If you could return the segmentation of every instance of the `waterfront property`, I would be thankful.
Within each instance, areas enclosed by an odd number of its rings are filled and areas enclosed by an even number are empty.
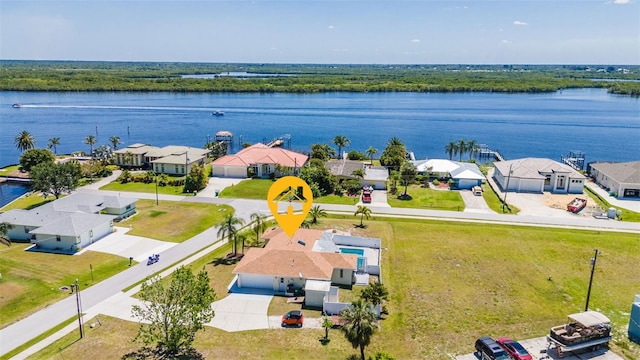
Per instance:
[[[212,162],[212,175],[219,177],[246,178],[250,175],[255,177],[264,178],[274,175],[282,175],[284,171],[278,168],[289,169],[294,173],[307,162],[309,157],[306,155],[277,147],[270,147],[261,143],[257,143],[244,149],[233,155],[226,155]]]
[[[116,196],[105,196],[76,193],[30,210],[13,209],[0,215],[0,222],[7,222],[14,226],[7,234],[12,241],[21,242],[30,242],[35,245],[35,250],[48,252],[65,253],[74,253],[113,232],[113,221],[127,217],[135,213],[135,205],[136,199]]]
[[[503,191],[526,192],[541,193],[545,191],[556,193],[574,193],[578,194],[582,193],[586,177],[579,173],[569,166],[549,159],[541,158],[524,158],[515,160],[495,162],[495,169],[493,178]]]
[[[240,288],[250,288],[267,289],[283,295],[295,294],[301,290],[310,291],[310,297],[305,298],[305,306],[322,307],[324,297],[329,294],[332,285],[350,286],[356,283],[368,284],[369,274],[380,275],[380,239],[366,238],[338,234],[330,230],[300,229],[290,238],[279,228],[270,228],[262,237],[266,242],[265,248],[252,248],[246,253],[233,272],[236,276],[236,285]]]
[[[206,149],[192,147],[171,145],[160,148],[154,146],[137,143],[114,152],[117,165],[127,167],[152,168],[156,174],[183,175],[188,174],[192,166],[196,164],[202,166],[206,163],[210,150]]]
[[[475,163],[471,163],[461,162],[443,159],[431,159],[429,160],[418,160],[412,161],[418,173],[444,180],[453,179],[452,189],[471,189],[475,186],[481,186],[485,177]]]
[[[615,196],[619,198],[640,198],[640,161],[633,161],[631,162],[608,162],[590,163],[588,166],[588,172],[597,184],[601,186]]]
[[[361,180],[361,186],[370,186],[375,189],[382,190],[386,189],[386,185],[389,176],[389,172],[387,168],[382,166],[372,166],[361,161],[344,159],[340,160],[329,160],[325,162],[325,166],[329,172],[339,180],[356,179],[360,179],[354,175],[354,171],[361,169],[364,171],[364,176]]]

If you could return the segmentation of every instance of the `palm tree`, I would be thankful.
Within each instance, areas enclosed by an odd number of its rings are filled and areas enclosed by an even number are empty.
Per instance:
[[[373,163],[373,156],[377,154],[378,150],[372,146],[371,146],[366,150],[366,154],[369,156],[371,163],[372,165]]]
[[[472,139],[468,141],[466,145],[469,152],[469,160],[471,160],[472,156],[476,153],[478,148],[477,145],[477,141]]]
[[[252,228],[253,230],[256,234],[256,243],[259,242],[260,236],[260,234],[264,232],[266,230],[267,226],[266,220],[267,216],[260,213],[256,212],[250,215],[250,219],[254,223]]]
[[[411,163],[406,161],[403,165],[401,169],[401,174],[400,174],[402,181],[404,184],[405,188],[403,196],[407,197],[407,193],[408,185],[411,183],[415,180],[417,176],[417,172],[415,166]]]
[[[52,149],[53,148],[55,156],[56,154],[57,156],[57,146],[60,145],[60,138],[58,137],[53,137],[55,138],[50,138],[48,141],[48,146],[47,144],[48,149]]]
[[[16,137],[14,141],[15,145],[16,145],[17,149],[23,152],[27,150],[32,149],[35,147],[35,139],[28,131],[24,130],[23,129]]]
[[[363,223],[363,219],[365,216],[368,220],[369,219],[371,215],[371,211],[368,207],[360,205],[359,205],[355,213],[354,212],[354,216],[357,216],[359,213],[361,216],[361,220],[360,227],[364,227]]]
[[[350,143],[350,140],[345,136],[341,135],[337,135],[333,140],[333,143],[338,147],[338,151],[337,156],[338,154],[338,159],[342,159],[342,147],[348,147]]]
[[[364,348],[370,344],[372,336],[377,328],[377,319],[370,303],[365,302],[361,299],[357,299],[352,302],[350,307],[345,308],[340,314],[340,317],[344,324],[341,329],[347,339],[351,344],[354,349],[360,348],[361,360],[365,360]]]
[[[95,136],[94,135],[90,135],[86,137],[85,136],[84,144],[86,144],[90,146],[90,156],[93,156],[93,145],[96,144],[97,140]]]
[[[467,151],[467,144],[465,140],[463,138],[458,141],[458,147],[459,161],[461,161],[461,158],[463,154]]]
[[[6,222],[1,222],[0,225],[0,243],[4,244],[7,246],[11,246],[11,241],[7,234],[9,233],[7,232],[15,227],[11,224]]]
[[[132,166],[133,158],[133,153],[127,150],[123,156],[123,165],[128,166]]]
[[[227,214],[224,219],[217,232],[217,236],[221,238],[228,237],[229,241],[233,243],[233,255],[237,254],[237,246],[236,242],[237,230],[238,232],[237,226],[244,225],[244,220],[236,217],[232,214]]]
[[[308,214],[312,218],[310,222],[310,223],[315,225],[319,223],[318,218],[323,217],[327,217],[327,214],[325,210],[320,208],[320,206],[316,205],[311,208]]]
[[[454,154],[456,151],[457,145],[454,141],[450,141],[445,147],[445,151],[449,156],[449,158],[451,161]]]
[[[247,234],[245,233],[237,233],[234,241],[234,245],[236,245],[238,240],[240,240],[242,244],[242,254],[246,253],[245,252],[244,250],[245,248],[245,242],[247,238]]]
[[[363,179],[365,175],[365,171],[361,168],[356,168],[358,169],[353,170],[351,174],[353,176],[357,178],[358,179]]]
[[[109,140],[113,146],[114,151],[117,150],[117,146],[120,144],[122,144],[121,139],[117,136],[111,136],[113,137],[109,137]]]

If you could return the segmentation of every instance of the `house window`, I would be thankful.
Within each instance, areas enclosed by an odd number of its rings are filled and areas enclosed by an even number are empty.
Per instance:
[[[174,165],[174,173],[178,173],[178,165]]]
[[[164,173],[165,171],[165,169],[164,164],[161,164],[161,172]]]
[[[60,235],[56,235],[56,241],[60,242],[61,240],[61,236]]]
[[[24,230],[25,233],[29,233],[29,228],[27,227],[25,227]]]
[[[344,270],[342,269],[340,269],[340,278],[343,278],[344,276]]]
[[[551,181],[551,175],[547,175],[545,176],[545,180],[544,184],[545,186],[550,185]]]

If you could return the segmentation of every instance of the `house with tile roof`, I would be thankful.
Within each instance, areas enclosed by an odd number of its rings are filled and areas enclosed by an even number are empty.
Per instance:
[[[203,167],[207,161],[211,150],[199,148],[183,146],[171,145],[160,148],[154,146],[137,143],[114,152],[116,164],[120,166],[140,168],[152,168],[157,174],[184,175],[188,174],[192,166],[196,164]]]
[[[550,159],[542,158],[522,158],[522,159],[494,162],[495,168],[493,178],[503,191],[526,192],[541,193],[545,191],[556,193],[573,193],[578,194],[582,193],[586,177],[581,174],[569,166]]]
[[[291,289],[303,289],[312,288],[317,292],[321,289],[328,290],[331,285],[352,285],[356,280],[358,273],[362,275],[368,270],[379,273],[380,251],[380,239],[374,239],[346,236],[329,231],[310,229],[299,229],[290,239],[281,228],[273,228],[266,231],[262,237],[266,242],[265,248],[250,248],[232,272],[237,276],[236,285],[240,288],[254,288],[271,290],[277,293],[287,293]],[[305,301],[308,306],[322,306],[322,297],[317,294],[316,298]],[[369,252],[367,246],[371,247]]]
[[[267,178],[276,172],[278,166],[291,169],[294,173],[307,162],[310,156],[277,147],[270,147],[261,143],[258,143],[243,149],[236,154],[226,155],[212,162],[212,176],[219,177],[246,178],[251,170],[252,175],[262,178]]]
[[[588,173],[598,185],[609,191],[619,198],[640,198],[640,161],[634,161],[630,162],[606,162],[590,163],[588,166]]]
[[[136,199],[116,196],[105,196],[80,193],[76,193],[30,210],[15,209],[0,214],[0,222],[6,222],[11,224],[15,227],[9,230],[8,237],[14,242],[29,242],[34,244],[34,250],[40,251],[71,254],[99,240],[105,236],[113,232],[113,221],[132,215],[135,211],[135,205]]]

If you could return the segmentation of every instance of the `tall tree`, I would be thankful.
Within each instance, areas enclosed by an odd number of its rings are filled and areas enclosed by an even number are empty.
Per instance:
[[[343,147],[348,147],[350,143],[350,141],[346,136],[340,135],[336,135],[338,136],[334,137],[333,142],[338,148],[337,156],[339,160],[343,158],[342,153],[342,151],[341,151]]]
[[[452,160],[452,158],[454,154],[456,151],[457,143],[456,145],[455,141],[451,141],[446,145],[445,146],[445,151],[449,156],[449,160]]]
[[[267,226],[266,219],[267,219],[266,215],[262,214],[258,212],[255,212],[250,215],[250,218],[253,223],[253,224],[252,228],[256,235],[256,243],[259,243],[260,235],[266,230]]]
[[[317,205],[311,208],[307,216],[311,216],[311,224],[315,224],[314,225],[319,223],[319,218],[322,217],[326,217],[327,215],[326,211],[319,206]]]
[[[30,172],[31,184],[31,189],[42,192],[44,196],[53,195],[58,199],[61,194],[73,191],[78,185],[82,173],[80,164],[77,161],[74,160],[63,163],[57,163],[47,162],[39,164],[33,167]]]
[[[387,167],[391,170],[399,170],[402,164],[406,159],[407,152],[405,147],[403,143],[398,138],[394,137],[389,140],[387,146],[383,152],[380,157],[380,161],[382,165]]]
[[[165,358],[178,358],[180,354],[189,353],[197,332],[204,328],[204,324],[209,323],[215,314],[211,306],[216,296],[214,290],[209,286],[210,280],[208,275],[204,268],[195,276],[189,267],[181,266],[172,273],[170,282],[163,281],[158,275],[149,279],[142,284],[139,294],[143,305],[134,305],[132,309],[132,315],[141,321],[135,340],[140,339],[146,345],[155,344],[159,353]]]
[[[312,144],[311,147],[311,153],[310,157],[313,159],[319,159],[323,161],[323,162],[328,160],[335,156],[335,152],[329,145],[325,144],[318,143],[316,144]]]
[[[24,130],[18,134],[14,140],[14,143],[18,150],[22,151],[23,152],[29,149],[33,149],[35,146],[35,139],[28,131]]]
[[[402,165],[400,173],[401,178],[405,188],[403,196],[407,197],[407,193],[408,185],[415,180],[417,176],[417,172],[415,166],[411,163],[407,161]]]
[[[383,300],[387,300],[389,294],[387,289],[382,283],[378,282],[373,282],[363,289],[360,295],[362,299],[370,303],[374,306],[381,304]]]
[[[5,245],[7,246],[11,246],[11,241],[8,235],[9,230],[13,229],[14,225],[7,222],[1,222],[0,225],[0,243]]]
[[[118,145],[122,144],[120,137],[116,136],[113,136],[109,137],[109,140],[113,146],[114,151],[117,150]]]
[[[467,142],[466,147],[469,153],[469,160],[471,160],[472,156],[474,156],[478,150],[477,140],[471,139]]]
[[[366,206],[359,205],[355,213],[354,212],[354,216],[357,216],[359,213],[361,216],[361,220],[360,227],[364,227],[363,220],[364,216],[365,217],[368,219],[370,218],[372,211]]]
[[[234,255],[237,254],[236,236],[238,232],[238,227],[244,225],[244,220],[240,218],[236,217],[232,214],[227,214],[224,219],[219,228],[217,234],[217,236],[221,238],[228,237],[229,241],[233,243],[233,251]]]
[[[357,299],[352,302],[350,307],[345,308],[340,314],[340,317],[344,323],[341,329],[347,339],[351,344],[354,349],[360,349],[361,360],[365,360],[364,348],[370,344],[372,336],[377,328],[377,319],[370,303],[366,303],[361,299]]]
[[[60,138],[58,137],[53,137],[48,140],[48,144],[47,145],[48,149],[52,149],[54,150],[54,154],[57,155],[57,146],[61,145],[60,144]]]
[[[378,150],[372,146],[371,146],[366,150],[366,154],[369,156],[371,163],[372,165],[373,163],[373,158],[378,152]]]
[[[191,193],[196,192],[201,190],[205,188],[208,184],[208,178],[205,172],[205,168],[196,164],[191,167],[189,174],[185,178],[185,184],[182,192]]]
[[[467,152],[467,144],[464,138],[463,138],[459,140],[457,144],[458,146],[459,161],[461,161],[462,155]]]
[[[90,146],[90,150],[89,155],[93,157],[93,145],[96,144],[97,140],[95,136],[94,135],[90,135],[85,137],[84,144],[86,144]]]
[[[358,169],[353,170],[351,174],[352,176],[357,177],[355,178],[361,180],[364,178],[365,174],[365,173],[364,169],[360,168],[356,168]]]

